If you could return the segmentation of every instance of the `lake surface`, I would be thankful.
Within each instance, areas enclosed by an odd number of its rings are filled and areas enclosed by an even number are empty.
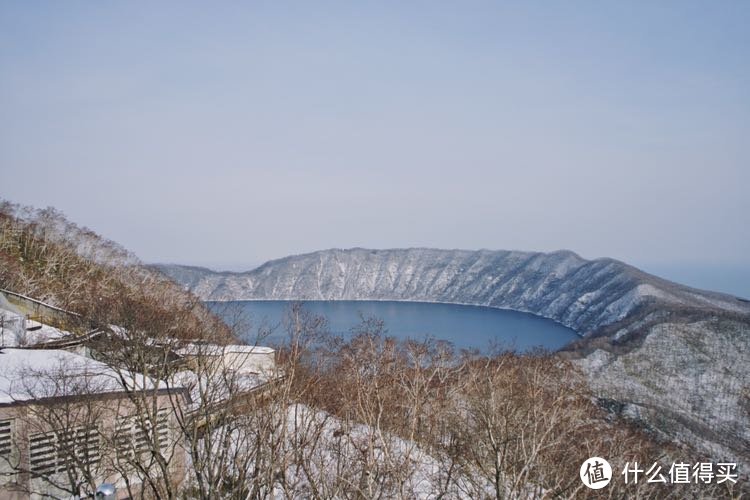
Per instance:
[[[332,334],[350,335],[352,327],[360,323],[361,315],[383,319],[388,335],[402,339],[408,338],[421,340],[428,336],[452,342],[457,348],[475,348],[486,350],[495,342],[505,347],[523,351],[539,346],[555,351],[578,337],[574,331],[551,320],[520,312],[477,306],[415,302],[381,301],[303,301],[303,307],[313,313],[327,317],[329,330]],[[247,343],[255,343],[258,325],[279,325],[272,335],[261,342],[267,345],[283,343],[284,336],[282,320],[292,301],[237,301],[233,302],[209,302],[208,306],[230,322],[239,314],[253,326],[249,331],[242,332]]]

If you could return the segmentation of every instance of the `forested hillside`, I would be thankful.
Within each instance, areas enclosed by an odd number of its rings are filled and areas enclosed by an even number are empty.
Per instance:
[[[0,288],[35,298],[79,315],[80,323],[66,326],[80,332],[101,325],[128,325],[145,328],[157,318],[159,325],[180,325],[173,334],[187,338],[205,337],[231,339],[230,331],[205,308],[199,300],[159,273],[141,264],[137,257],[119,245],[69,221],[59,212],[52,208],[40,210],[0,201]]]

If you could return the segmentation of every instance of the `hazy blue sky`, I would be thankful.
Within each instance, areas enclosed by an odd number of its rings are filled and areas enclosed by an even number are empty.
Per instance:
[[[586,257],[613,256],[642,266],[693,265],[750,269],[750,1],[722,2],[299,2],[192,3],[180,2],[1,2],[0,7],[0,196],[20,203],[59,208],[71,218],[123,244],[147,261],[167,261],[236,269],[284,255],[331,247],[396,247],[415,246],[544,250],[569,248]]]

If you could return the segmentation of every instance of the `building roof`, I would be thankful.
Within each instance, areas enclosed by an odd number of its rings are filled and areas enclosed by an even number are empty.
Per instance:
[[[95,360],[70,352],[59,350],[3,348],[0,352],[0,404],[12,404],[25,401],[75,396],[100,395],[144,388],[149,389],[167,387],[166,382],[159,382],[144,375],[121,371]]]

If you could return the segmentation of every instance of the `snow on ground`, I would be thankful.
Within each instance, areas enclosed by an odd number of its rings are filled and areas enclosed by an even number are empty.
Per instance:
[[[287,424],[289,435],[293,436],[293,441],[306,442],[304,438],[299,440],[299,434],[312,431],[320,434],[319,445],[306,451],[307,460],[311,466],[307,471],[295,464],[291,464],[286,472],[286,480],[304,491],[311,479],[331,484],[341,478],[334,477],[336,471],[345,470],[351,481],[361,485],[362,477],[368,477],[372,482],[370,492],[393,498],[429,499],[439,496],[441,492],[441,483],[445,478],[447,460],[437,458],[426,451],[416,443],[366,425],[347,423],[323,411],[299,404],[289,406]],[[456,498],[475,496],[478,488],[486,494],[492,493],[492,485],[482,480],[476,472],[464,469],[464,473],[457,473],[455,484],[448,487],[447,496]],[[281,499],[287,496],[282,488],[276,486],[273,497]],[[367,464],[367,448],[372,447],[370,458],[375,462]],[[468,472],[473,472],[470,478]]]
[[[445,487],[450,459],[431,453],[413,441],[396,436],[370,426],[345,421],[326,412],[301,404],[291,404],[287,406],[269,406],[260,411],[265,415],[258,418],[258,422],[268,423],[270,413],[275,424],[271,440],[273,449],[259,445],[252,415],[246,416],[249,420],[244,427],[229,428],[223,427],[216,428],[213,442],[217,449],[210,455],[219,456],[219,448],[231,442],[231,457],[242,457],[246,462],[233,462],[224,464],[229,467],[247,467],[246,478],[275,478],[271,485],[263,479],[255,486],[263,489],[263,495],[275,499],[320,497],[327,498],[348,498],[359,495],[370,498],[430,499],[437,498],[482,498],[495,496],[491,481],[470,464],[456,463],[451,471],[452,479]],[[508,497],[521,499],[538,498],[544,491],[528,484],[522,492],[506,490]],[[209,463],[206,467],[222,467],[220,463]],[[270,470],[262,471],[254,468],[259,464]]]

